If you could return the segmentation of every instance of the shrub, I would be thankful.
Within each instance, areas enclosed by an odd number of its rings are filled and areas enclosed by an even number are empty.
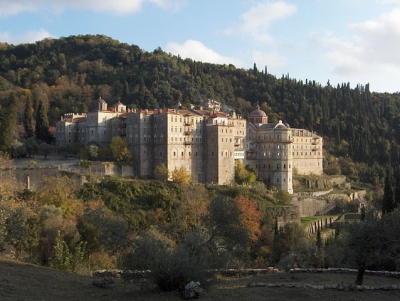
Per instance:
[[[162,234],[156,229],[152,228],[135,240],[136,248],[132,253],[125,257],[124,266],[127,269],[150,269],[150,279],[163,291],[171,291],[183,289],[185,285],[191,281],[199,281],[203,285],[206,279],[207,269],[207,261],[202,258],[202,253],[199,246],[193,245],[193,240],[186,241],[177,246],[172,241]]]

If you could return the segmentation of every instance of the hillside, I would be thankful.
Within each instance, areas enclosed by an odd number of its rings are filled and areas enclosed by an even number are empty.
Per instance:
[[[201,105],[207,98],[222,102],[224,109],[233,108],[244,117],[258,104],[268,115],[270,122],[276,122],[280,119],[291,126],[314,131],[324,137],[325,147],[331,154],[340,157],[349,157],[357,162],[385,164],[391,159],[392,163],[399,161],[400,105],[400,95],[372,93],[367,83],[353,88],[347,83],[333,87],[329,82],[324,85],[310,79],[304,81],[292,78],[287,74],[280,77],[269,73],[267,66],[257,67],[247,70],[237,68],[233,65],[220,65],[198,62],[171,55],[159,48],[151,52],[145,52],[136,45],[126,45],[106,36],[80,35],[54,39],[48,39],[32,44],[10,45],[0,44],[0,114],[4,115],[9,109],[9,96],[12,91],[16,97],[17,124],[22,124],[25,117],[22,111],[28,99],[32,100],[35,113],[41,101],[47,107],[49,124],[53,125],[64,114],[70,112],[86,112],[92,108],[95,99],[101,97],[111,104],[121,101],[130,108],[148,109],[174,107],[179,101],[185,109],[191,104]],[[24,130],[19,126],[17,139],[24,138]],[[354,171],[350,168],[341,172],[354,176]],[[373,176],[381,176],[381,172],[375,168]],[[366,175],[364,179],[370,179],[372,175]]]
[[[117,279],[113,289],[104,289],[93,286],[92,282],[95,278],[17,262],[0,258],[0,268],[1,272],[0,293],[1,301],[12,301],[67,300],[81,301],[88,300],[107,301],[112,300],[121,301],[140,300],[144,301],[169,300],[181,300],[177,292],[165,293],[147,287],[142,291],[138,285],[130,283],[125,283]],[[354,275],[343,274],[338,275],[332,274],[301,274],[293,275],[282,273],[284,274],[273,274],[261,276],[232,278],[221,278],[213,283],[200,297],[201,300],[228,300],[239,299],[244,301],[265,300],[318,300],[322,301],[339,300],[389,301],[398,298],[399,290],[389,291],[382,290],[366,291],[356,291],[327,289],[321,290],[309,287],[298,287],[305,286],[338,283],[352,283]],[[366,285],[378,287],[385,284],[400,284],[400,280],[393,278],[366,276]],[[285,284],[292,287],[246,287],[251,283]]]

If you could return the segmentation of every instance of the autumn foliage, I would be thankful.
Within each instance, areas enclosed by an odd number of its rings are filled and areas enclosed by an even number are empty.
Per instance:
[[[248,232],[249,238],[253,243],[258,240],[261,234],[260,225],[260,213],[257,208],[255,200],[248,199],[240,195],[234,200],[236,205],[240,211],[239,219],[242,227],[246,228]]]

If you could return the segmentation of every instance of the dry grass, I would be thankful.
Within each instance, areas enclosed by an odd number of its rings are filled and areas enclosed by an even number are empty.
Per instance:
[[[74,301],[85,300],[108,301],[138,301],[181,300],[177,292],[165,293],[149,288],[141,289],[139,283],[126,283],[118,279],[113,289],[102,289],[91,285],[94,278],[37,266],[0,259],[0,301],[54,301],[63,300]],[[243,301],[266,300],[316,300],[320,301],[349,300],[379,301],[400,300],[400,291],[396,290],[392,291],[377,290],[371,291],[360,291],[327,289],[321,290],[303,286],[310,285],[315,285],[341,283],[347,284],[354,283],[355,275],[322,273],[314,274],[284,274],[265,275],[246,277],[220,278],[210,285],[200,298],[202,300],[238,300]],[[372,276],[366,275],[365,280],[365,285],[378,287],[385,284],[393,284],[400,285],[400,279]],[[289,283],[297,287],[248,287],[248,283]]]

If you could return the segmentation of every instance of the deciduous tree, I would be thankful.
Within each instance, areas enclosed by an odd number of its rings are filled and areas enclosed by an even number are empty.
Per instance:
[[[79,190],[79,186],[76,181],[66,176],[58,178],[44,178],[44,184],[37,191],[37,200],[43,204],[49,205],[53,205],[57,207],[61,208],[64,216],[74,216],[75,212],[80,208],[81,204],[77,197],[77,194]]]
[[[178,169],[174,169],[171,174],[172,181],[183,184],[188,184],[191,178],[190,174],[187,170],[186,168],[182,167]]]
[[[118,161],[116,162],[129,161],[132,157],[132,155],[128,148],[127,142],[121,137],[120,136],[116,136],[112,138],[110,146],[114,160]]]
[[[261,234],[260,227],[260,213],[257,208],[255,200],[248,199],[240,195],[235,199],[235,203],[239,210],[240,210],[239,219],[241,226],[247,229],[250,240],[254,242],[258,240]]]
[[[164,163],[161,163],[155,167],[154,174],[155,178],[160,180],[164,180],[164,181],[168,179],[169,175],[169,173],[168,169]]]

